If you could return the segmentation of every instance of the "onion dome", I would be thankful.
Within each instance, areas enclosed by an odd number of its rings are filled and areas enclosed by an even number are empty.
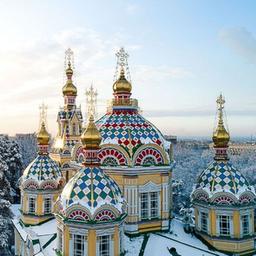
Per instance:
[[[47,132],[46,127],[44,122],[42,122],[40,130],[37,135],[38,146],[39,145],[48,145],[50,140],[50,134]]]
[[[212,137],[214,144],[215,147],[227,147],[230,139],[230,135],[229,134],[225,128],[223,120],[223,110],[225,101],[222,95],[223,94],[221,94],[216,101],[218,105],[218,112],[219,110],[218,117],[218,124],[216,129],[214,133],[213,132],[213,137]]]
[[[67,210],[70,207],[76,205],[80,205],[86,208],[90,213],[92,215],[100,208],[103,206],[111,207],[115,209],[119,216],[124,213],[123,210],[123,206],[125,202],[123,198],[120,190],[117,184],[98,167],[83,167],[65,186],[61,195],[60,200],[63,211]]]
[[[46,129],[45,123],[46,122],[42,121],[40,130],[37,135],[38,144],[39,150],[37,157],[30,163],[24,171],[20,181],[23,188],[57,188],[61,182],[63,183],[62,173],[57,163],[50,158],[48,152],[48,148],[50,137],[49,133]]]
[[[63,95],[66,96],[77,96],[77,89],[75,85],[74,85],[72,81],[73,71],[71,67],[71,63],[69,61],[68,66],[68,68],[66,70],[67,81],[62,90],[63,91]]]
[[[236,169],[229,160],[227,153],[228,143],[230,138],[229,134],[225,128],[223,120],[223,112],[225,100],[221,94],[217,99],[218,111],[218,124],[216,130],[213,135],[214,148],[216,152],[215,153],[214,161],[201,173],[194,187],[192,194],[192,199],[199,201],[206,201],[210,200],[211,203],[220,204],[230,204],[237,203],[238,201],[242,202],[246,197],[246,203],[255,198],[255,190],[241,173],[241,172]]]
[[[127,80],[125,76],[125,72],[123,68],[123,66],[121,69],[119,78],[115,82],[113,85],[113,89],[114,93],[131,93],[132,87],[131,83]]]
[[[85,220],[96,220],[97,216],[93,214],[99,210],[109,209],[108,211],[112,219],[120,217],[121,215],[125,215],[124,208],[125,202],[118,186],[113,179],[106,175],[100,167],[97,157],[97,154],[101,138],[100,134],[93,121],[93,116],[90,116],[89,122],[85,131],[81,137],[83,143],[84,151],[86,158],[82,168],[75,175],[65,186],[62,193],[59,198],[58,203],[61,214],[67,215],[70,207],[74,208],[82,206],[87,214]],[[90,165],[91,161],[95,163],[95,165]],[[70,218],[72,218],[72,214]]]
[[[101,142],[101,135],[94,122],[94,118],[92,114],[89,119],[89,122],[86,128],[82,134],[81,137],[81,141],[85,148],[94,148],[98,149]]]
[[[208,193],[209,198],[215,194],[219,192],[225,192],[230,193],[239,198],[239,197],[243,192],[248,191],[255,193],[253,188],[246,179],[230,162],[222,161],[215,161],[210,164],[206,170],[202,172],[198,179],[195,189],[201,189]]]
[[[60,169],[56,162],[52,160],[49,156],[50,155],[38,155],[27,167],[24,171],[23,175],[22,176],[22,181],[29,180],[33,180],[39,183],[39,184],[44,181],[52,181],[59,182],[62,178],[61,170]]]

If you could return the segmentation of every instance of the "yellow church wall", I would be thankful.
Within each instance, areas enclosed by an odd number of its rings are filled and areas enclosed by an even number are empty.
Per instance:
[[[42,208],[44,201],[43,203],[43,199],[42,194],[38,194],[37,197],[37,201],[36,214],[39,215],[43,215],[43,208],[42,210],[43,206]]]
[[[254,240],[253,238],[249,240],[241,241],[234,241],[224,240],[210,239],[209,237],[202,235],[201,236],[202,238],[214,247],[219,250],[224,251],[241,253],[242,252],[254,250]]]
[[[69,256],[69,242],[70,238],[69,233],[69,228],[68,226],[64,226],[64,232],[63,230],[64,236],[64,242],[63,240],[64,244],[64,252],[65,252],[64,256]]]
[[[211,209],[210,212],[210,234],[214,236],[216,235],[216,214],[215,210]]]
[[[40,217],[29,215],[23,215],[25,214],[21,215],[21,218],[22,222],[28,225],[36,225],[41,223],[49,219],[49,216],[40,216]]]
[[[88,256],[95,256],[96,254],[96,230],[89,230],[88,233]]]
[[[240,236],[240,214],[238,210],[237,210],[233,212],[233,220],[234,236],[235,238],[239,238]]]
[[[152,182],[156,183],[157,184],[161,184],[161,174],[159,173],[155,174],[151,174],[139,175],[138,178],[138,185],[143,185],[151,181]]]
[[[198,209],[196,208],[194,209],[195,219],[195,225],[197,228],[198,224]]]
[[[119,238],[119,227],[117,226],[115,226],[114,237],[114,256],[118,256],[120,251]]]
[[[139,228],[139,232],[146,232],[160,230],[162,226],[162,225],[161,221],[152,221],[152,222],[140,224],[139,225],[138,230]]]

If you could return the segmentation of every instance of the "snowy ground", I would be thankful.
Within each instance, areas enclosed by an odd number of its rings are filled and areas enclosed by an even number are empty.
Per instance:
[[[171,256],[167,248],[175,247],[178,254],[184,256],[225,256],[225,254],[215,251],[211,251],[198,239],[190,234],[186,234],[183,229],[181,221],[174,219],[171,225],[171,233],[151,233],[145,249],[144,256]],[[126,256],[138,256],[142,245],[144,235],[141,236],[133,238],[129,238],[128,236],[124,236],[124,245],[126,252]],[[52,234],[56,229],[56,225],[55,220],[51,220],[47,225],[43,225],[32,227],[30,227],[31,231],[32,231],[39,235],[40,241],[43,245],[45,243],[44,239],[47,238],[49,240],[48,234]],[[12,205],[12,210],[16,218],[20,215],[19,209],[20,205]],[[52,247],[56,241],[54,241],[49,248],[49,252],[44,255],[51,255],[52,251]],[[191,244],[194,247],[190,247]],[[173,239],[177,241],[173,241]]]
[[[135,256],[139,255],[139,254],[143,240],[144,236],[143,235],[138,237],[133,238],[129,238],[129,237],[125,235],[124,238],[124,245],[126,252],[125,256]]]
[[[174,219],[171,226],[172,234],[168,233],[151,233],[145,249],[144,256],[171,256],[167,248],[175,247],[177,252],[178,253],[183,256],[225,256],[226,254],[221,253],[217,251],[211,251],[198,239],[190,234],[186,234],[183,229],[183,226],[180,220]],[[143,241],[143,236],[139,236],[130,240],[126,236],[125,242],[125,246],[128,251],[126,255],[129,256],[134,256],[138,255]],[[170,240],[172,239],[177,241]],[[193,247],[189,246],[192,245]]]
[[[225,254],[215,251],[211,251],[198,239],[190,234],[187,234],[184,232],[182,223],[178,220],[174,219],[171,226],[172,234],[168,233],[161,233],[151,234],[146,247],[144,255],[147,256],[154,256],[158,255],[165,256],[171,256],[167,248],[171,248],[172,247],[176,248],[177,253],[183,256],[214,256],[212,255],[219,256],[224,256]],[[177,241],[170,240],[169,238],[177,240]],[[190,247],[190,245],[194,247]]]

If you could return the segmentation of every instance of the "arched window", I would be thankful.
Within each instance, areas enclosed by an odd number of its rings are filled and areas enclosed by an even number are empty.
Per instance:
[[[117,160],[113,157],[107,157],[103,160],[102,165],[109,166],[117,166],[118,164]]]
[[[155,159],[151,156],[149,156],[145,158],[144,159],[142,163],[142,165],[148,165],[146,166],[156,165],[157,164]]]

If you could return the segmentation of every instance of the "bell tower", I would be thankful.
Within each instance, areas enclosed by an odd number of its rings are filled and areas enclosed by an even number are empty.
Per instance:
[[[72,177],[75,171],[70,165],[71,156],[71,152],[73,148],[80,140],[82,132],[82,126],[83,118],[81,108],[76,105],[77,88],[74,84],[73,80],[74,68],[74,53],[70,48],[65,51],[65,62],[64,62],[66,78],[66,82],[62,88],[62,92],[64,99],[64,104],[59,110],[57,118],[58,127],[58,131],[53,144],[51,153],[51,157],[60,165],[63,175],[67,181]]]

